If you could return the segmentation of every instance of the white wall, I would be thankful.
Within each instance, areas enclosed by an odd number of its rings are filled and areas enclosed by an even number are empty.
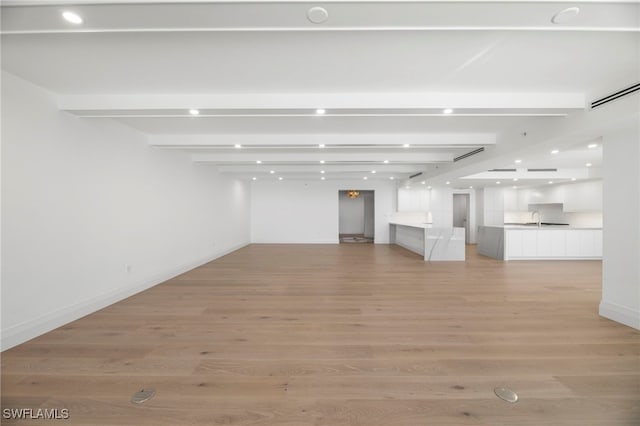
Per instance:
[[[604,245],[602,298],[599,309],[600,315],[633,327],[640,330],[640,166],[640,130],[636,124],[636,128],[624,133],[605,136],[603,142],[604,192],[603,214],[604,220],[604,232],[603,239]]]
[[[251,242],[256,243],[338,243],[339,225],[338,191],[351,189],[375,191],[375,243],[389,243],[389,216],[396,210],[395,195],[395,187],[392,182],[370,180],[366,182],[361,180],[351,181],[326,180],[322,181],[284,181],[269,180],[252,181],[251,200]]]
[[[248,243],[250,184],[222,177],[211,167],[194,165],[185,154],[149,148],[144,136],[114,121],[107,119],[82,119],[57,110],[53,95],[19,78],[2,73],[2,347],[7,348],[57,327]]]
[[[340,191],[339,196],[339,234],[364,234],[364,196],[360,196],[356,198],[349,198],[346,191]]]

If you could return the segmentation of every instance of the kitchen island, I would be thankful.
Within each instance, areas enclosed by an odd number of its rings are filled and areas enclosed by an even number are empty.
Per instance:
[[[502,260],[532,260],[553,259],[557,260],[580,259],[602,259],[602,228],[593,228],[562,226],[539,226],[517,225],[505,225],[503,226],[480,226],[478,230],[478,246],[477,250],[479,254]]]
[[[433,227],[432,224],[424,223],[406,222],[394,221],[390,223],[390,236],[391,242],[418,254],[422,255],[425,261],[465,261],[465,229],[456,227],[448,228]]]

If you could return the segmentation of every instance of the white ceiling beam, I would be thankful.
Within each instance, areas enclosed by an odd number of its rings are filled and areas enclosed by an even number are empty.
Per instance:
[[[248,164],[255,163],[257,159],[266,162],[289,163],[295,162],[300,163],[317,163],[321,160],[332,162],[376,162],[381,163],[386,160],[392,162],[413,164],[422,163],[448,162],[453,161],[453,154],[445,152],[443,153],[398,152],[394,153],[373,153],[369,152],[357,153],[344,153],[328,152],[327,150],[319,149],[315,152],[305,153],[280,153],[271,151],[258,154],[253,152],[241,153],[206,153],[192,154],[191,158],[194,162],[219,164],[244,162]]]
[[[312,23],[306,16],[310,8],[317,5],[308,1],[216,2],[181,2],[144,4],[119,1],[100,2],[74,1],[74,11],[84,18],[84,25],[70,26],[59,18],[60,7],[56,2],[4,0],[1,29],[3,34],[117,32],[137,33],[142,32],[235,31],[468,31],[637,31],[637,9],[634,4],[622,2],[582,2],[570,3],[581,7],[580,20],[573,25],[554,25],[550,20],[559,10],[559,6],[551,2],[500,1],[496,2],[476,1],[370,1],[366,2],[336,1],[324,5],[330,18],[319,24]],[[30,7],[19,7],[25,4],[36,4]]]
[[[589,170],[588,168],[560,168],[555,171],[540,171],[530,172],[525,168],[523,169],[518,169],[514,172],[502,172],[488,171],[462,177],[459,179],[468,180],[473,180],[478,181],[482,180],[495,181],[500,181],[503,183],[513,182],[513,179],[526,180],[570,179],[572,178],[581,179],[585,179],[590,177]]]
[[[440,114],[444,108],[452,108],[454,115],[468,110],[472,113],[488,113],[501,114],[522,112],[528,114],[543,113],[547,111],[559,113],[567,109],[585,109],[585,94],[572,92],[524,93],[464,93],[458,92],[366,93],[251,93],[207,94],[153,94],[113,95],[105,94],[59,95],[57,99],[59,109],[83,116],[133,116],[163,114],[189,117],[189,109],[199,109],[204,114],[220,110],[227,115],[235,110],[252,110],[256,114],[269,115],[270,110],[296,111],[308,115],[314,115],[317,108],[325,108],[327,116],[334,110],[349,110],[353,113],[373,113],[380,109],[382,114],[391,113],[395,110],[428,110]]]
[[[254,147],[274,147],[286,145],[293,146],[316,146],[320,144],[330,145],[403,145],[436,147],[441,146],[454,146],[459,147],[481,145],[492,145],[496,143],[496,135],[491,133],[429,133],[425,134],[415,133],[364,134],[359,133],[329,134],[221,134],[199,135],[151,135],[148,140],[150,145],[159,147],[174,148],[232,147],[237,144]]]
[[[218,171],[222,173],[267,173],[271,170],[276,170],[280,173],[306,173],[320,176],[320,171],[325,171],[325,174],[346,173],[371,173],[372,169],[379,173],[414,173],[425,169],[424,164],[417,164],[413,165],[407,164],[383,164],[379,163],[353,164],[346,165],[336,164],[308,164],[304,165],[272,164],[262,162],[262,164],[248,165],[223,165],[218,167]]]

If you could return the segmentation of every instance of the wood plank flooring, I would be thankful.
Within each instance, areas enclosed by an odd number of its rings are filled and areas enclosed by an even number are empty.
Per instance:
[[[69,420],[3,420],[3,424],[126,425],[286,425],[290,426],[559,425],[640,425],[640,333],[596,315],[601,293],[601,261],[535,261],[503,262],[475,255],[475,247],[468,247],[468,262],[425,263],[420,257],[397,246],[357,244],[334,245],[252,245],[3,353],[2,358],[2,408],[68,408]],[[157,396],[139,407],[128,402],[133,393],[143,387],[156,388]],[[498,399],[493,392],[495,386],[509,386],[522,398],[514,405]]]

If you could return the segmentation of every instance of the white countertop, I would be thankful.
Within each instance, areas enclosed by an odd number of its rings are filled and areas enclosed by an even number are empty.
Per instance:
[[[427,229],[428,228],[433,228],[433,225],[430,223],[407,222],[394,221],[390,221],[389,224],[393,225],[397,225],[411,227]]]
[[[544,225],[539,227],[532,225],[489,225],[485,227],[494,228],[501,228],[507,230],[511,229],[526,230],[602,230],[602,227],[578,227],[563,225]]]

